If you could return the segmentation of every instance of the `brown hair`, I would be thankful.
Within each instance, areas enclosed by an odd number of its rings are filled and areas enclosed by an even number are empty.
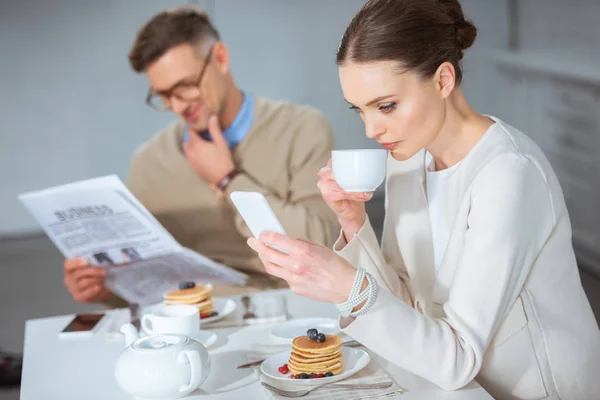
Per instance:
[[[138,73],[145,71],[147,67],[162,56],[169,50],[179,45],[187,43],[193,46],[199,46],[207,39],[220,40],[220,36],[207,15],[195,7],[181,7],[176,9],[164,11],[156,15],[143,26],[138,33],[133,46],[129,54],[129,60],[132,67]]]
[[[459,0],[368,0],[353,18],[346,29],[337,52],[336,61],[339,66],[347,62],[398,61],[402,71],[414,71],[422,78],[431,78],[442,63],[447,61],[452,63],[456,71],[456,80],[459,84],[463,78],[460,63],[466,49],[472,46],[477,35],[477,30],[471,22],[465,20]]]

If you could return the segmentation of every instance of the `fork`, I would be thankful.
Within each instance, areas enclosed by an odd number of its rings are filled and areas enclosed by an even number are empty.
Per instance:
[[[393,383],[391,382],[384,382],[372,384],[354,384],[332,383],[322,385],[306,389],[294,390],[286,390],[277,388],[264,382],[260,382],[262,386],[279,395],[292,398],[302,397],[312,392],[325,386],[330,386],[339,388],[354,389],[382,389],[391,387]]]

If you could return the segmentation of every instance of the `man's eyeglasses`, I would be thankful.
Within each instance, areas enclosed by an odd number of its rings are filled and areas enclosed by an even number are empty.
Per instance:
[[[210,62],[213,50],[212,46],[204,60],[204,64],[198,78],[195,82],[182,82],[165,91],[158,92],[150,88],[146,98],[146,102],[149,106],[158,111],[167,111],[171,109],[171,99],[173,96],[183,101],[193,101],[199,99],[201,96],[201,91],[200,89],[203,77]]]

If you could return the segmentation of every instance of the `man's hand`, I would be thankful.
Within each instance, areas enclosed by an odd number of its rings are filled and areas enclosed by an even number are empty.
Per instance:
[[[66,259],[64,265],[64,272],[65,276],[64,281],[65,285],[73,297],[74,300],[81,303],[99,303],[109,298],[111,293],[104,285],[106,273],[105,268],[91,266],[87,259],[78,258],[74,259]]]
[[[216,185],[231,172],[235,169],[235,167],[229,146],[221,130],[216,116],[212,115],[209,119],[208,126],[209,133],[212,138],[212,143],[203,139],[195,132],[190,132],[190,140],[182,145],[187,159],[193,169],[202,179],[211,184]]]

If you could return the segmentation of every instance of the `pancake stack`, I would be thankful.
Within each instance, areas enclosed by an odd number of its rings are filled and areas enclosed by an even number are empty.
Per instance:
[[[181,285],[180,289],[165,293],[163,296],[166,305],[180,305],[182,304],[196,306],[199,310],[201,318],[206,318],[214,315],[213,300],[210,295],[212,289],[212,285],[198,285],[186,283]]]
[[[322,342],[312,340],[307,336],[300,336],[295,338],[292,343],[292,351],[288,363],[289,371],[294,375],[304,374],[311,375],[326,375],[328,376],[340,374],[344,369],[342,361],[342,342],[340,337],[335,335],[324,335],[326,339]]]

